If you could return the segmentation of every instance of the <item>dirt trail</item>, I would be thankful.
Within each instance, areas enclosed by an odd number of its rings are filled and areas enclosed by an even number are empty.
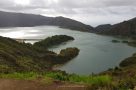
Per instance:
[[[87,90],[85,86],[79,85],[65,84],[59,85],[55,84],[51,85],[44,85],[40,83],[34,81],[24,80],[20,80],[6,79],[0,79],[0,90]]]

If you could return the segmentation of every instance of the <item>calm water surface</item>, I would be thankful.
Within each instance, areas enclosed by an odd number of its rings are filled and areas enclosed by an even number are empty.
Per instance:
[[[62,29],[57,27],[49,26],[40,26],[38,27],[26,27],[8,28],[1,28],[0,31],[0,35],[2,36],[14,38],[33,39],[43,39],[49,36],[65,34],[66,35],[72,36],[76,39],[73,41],[71,41],[58,46],[53,46],[55,47],[50,48],[50,50],[59,53],[60,50],[69,47],[78,47],[80,50],[80,54],[75,58],[69,62],[57,68],[57,69],[64,70],[69,73],[83,74],[87,75],[92,73],[98,73],[100,72],[116,66],[118,66],[118,65],[121,61],[122,60],[130,56],[134,53],[136,52],[136,48],[125,45],[127,44],[119,43],[114,43],[110,42],[114,39],[118,40],[122,40],[119,38],[107,36],[98,35],[90,33],[83,32],[73,31],[66,29]],[[32,43],[34,42],[32,41],[27,41]]]

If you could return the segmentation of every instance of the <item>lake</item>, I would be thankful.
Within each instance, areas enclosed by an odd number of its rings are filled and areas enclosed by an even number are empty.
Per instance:
[[[58,46],[55,46],[49,49],[50,50],[59,53],[60,50],[69,47],[76,47],[80,49],[80,53],[77,57],[65,64],[56,68],[57,69],[63,70],[69,73],[74,73],[84,75],[88,75],[92,73],[98,73],[113,67],[118,66],[121,61],[122,60],[130,56],[134,53],[136,52],[136,48],[129,46],[123,43],[112,43],[111,41],[115,39],[116,40],[121,40],[123,39],[119,38],[108,36],[99,35],[91,33],[82,32],[74,31],[53,26],[40,26],[36,27],[25,27],[7,28],[1,28],[0,31],[0,35],[2,36],[14,38],[29,39],[43,39],[49,37],[47,36],[60,35],[67,35],[72,36],[76,39],[73,41],[71,41]],[[34,41],[26,41],[29,42],[34,43]]]

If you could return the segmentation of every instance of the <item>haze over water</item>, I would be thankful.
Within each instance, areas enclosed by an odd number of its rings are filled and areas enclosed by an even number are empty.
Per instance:
[[[41,26],[37,27],[26,27],[8,28],[1,28],[0,31],[0,35],[2,36],[14,38],[33,39],[43,39],[49,37],[47,36],[60,35],[68,35],[73,37],[76,39],[73,41],[71,41],[58,46],[55,46],[49,49],[50,50],[59,53],[60,50],[69,47],[76,47],[80,49],[80,53],[77,57],[65,64],[57,68],[57,69],[64,70],[69,73],[83,74],[86,75],[93,73],[98,73],[113,67],[118,66],[118,65],[121,61],[122,60],[132,55],[136,50],[136,48],[132,47],[129,46],[123,43],[113,43],[110,41],[115,40],[122,40],[122,39],[114,37],[98,35],[91,33],[81,32],[64,29],[52,26]],[[32,41],[27,41],[32,43],[34,42]]]

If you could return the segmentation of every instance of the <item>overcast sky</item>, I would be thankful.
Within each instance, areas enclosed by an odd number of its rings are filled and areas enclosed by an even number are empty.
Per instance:
[[[112,24],[116,23],[129,19],[136,17],[136,0],[0,0],[0,10],[7,11],[23,12],[28,13],[40,14],[48,16],[63,16],[71,18],[76,20],[81,21],[84,23],[94,26],[101,24],[105,24],[109,23]]]

